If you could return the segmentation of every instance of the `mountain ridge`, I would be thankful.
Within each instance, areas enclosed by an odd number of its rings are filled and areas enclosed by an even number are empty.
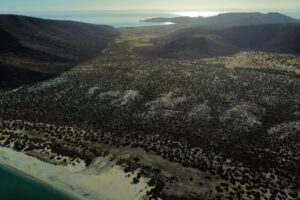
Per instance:
[[[300,30],[300,24],[288,23],[286,24],[273,24],[261,25],[239,26],[234,27],[217,29],[218,30],[195,28],[183,29],[164,37],[159,38],[152,40],[153,46],[144,47],[135,49],[135,51],[147,56],[167,58],[204,58],[216,56],[223,56],[233,54],[242,51],[259,51],[273,53],[280,53],[300,55],[300,44],[299,40]]]
[[[166,22],[172,22],[177,24],[188,25],[206,26],[211,27],[217,26],[220,27],[224,27],[244,25],[266,24],[281,23],[290,23],[297,22],[298,20],[280,13],[272,12],[264,14],[257,12],[241,13],[237,12],[235,13],[222,13],[218,15],[204,18],[205,17],[183,17],[165,18],[157,17],[159,18],[154,18],[143,20],[143,22],[161,23]]]

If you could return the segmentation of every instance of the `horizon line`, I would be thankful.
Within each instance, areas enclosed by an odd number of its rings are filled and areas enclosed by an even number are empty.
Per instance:
[[[33,12],[37,13],[54,12],[127,12],[125,11],[133,12],[171,12],[186,11],[193,12],[191,11],[202,12],[300,12],[300,8],[286,9],[273,8],[267,9],[238,9],[234,8],[236,9],[222,9],[224,10],[218,9],[84,9],[80,10],[76,9],[72,10],[22,10],[24,11],[20,10],[19,11],[15,10],[5,11],[0,10],[0,13],[5,13],[5,12],[9,13],[14,12]]]

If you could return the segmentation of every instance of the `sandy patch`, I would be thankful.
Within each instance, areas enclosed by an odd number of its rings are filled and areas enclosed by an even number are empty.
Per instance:
[[[80,199],[97,200],[138,200],[143,198],[149,189],[146,184],[147,180],[142,178],[138,184],[132,184],[132,176],[127,178],[121,167],[115,165],[106,158],[99,158],[89,167],[83,170],[78,170],[78,168],[69,166],[68,167],[58,166],[47,163],[44,162],[20,152],[16,152],[10,149],[4,148],[0,148],[0,163],[9,167],[14,168],[48,184],[62,191],[73,195]]]
[[[91,88],[88,90],[88,95],[92,96],[92,94],[93,96],[98,89],[99,91],[99,87],[96,86]]]

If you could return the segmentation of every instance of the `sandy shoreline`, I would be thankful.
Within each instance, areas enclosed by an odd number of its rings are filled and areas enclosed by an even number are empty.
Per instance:
[[[70,192],[63,189],[64,188],[59,188],[55,187],[40,179],[36,178],[25,172],[21,171],[17,169],[12,166],[7,165],[1,161],[0,162],[0,168],[10,172],[11,173],[15,174],[19,176],[21,176],[34,182],[39,184],[40,185],[44,185],[42,186],[50,189],[55,191],[59,193],[68,199],[77,200],[84,200],[73,193],[70,193]]]
[[[137,200],[142,199],[150,188],[146,185],[147,180],[142,178],[138,184],[132,184],[132,178],[135,176],[131,174],[130,177],[125,177],[129,175],[124,172],[120,166],[113,165],[108,158],[98,158],[89,168],[80,168],[76,165],[73,169],[70,165],[66,167],[53,165],[42,161],[36,158],[26,155],[25,153],[13,151],[12,149],[4,148],[0,147],[0,164],[16,170],[42,182],[62,192],[73,199],[102,200]]]

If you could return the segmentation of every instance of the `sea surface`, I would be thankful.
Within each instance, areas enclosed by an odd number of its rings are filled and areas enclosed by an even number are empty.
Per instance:
[[[292,11],[294,12],[290,11],[292,12],[282,12],[282,14],[284,14],[288,16],[292,17],[296,19],[300,19],[300,11]]]
[[[191,17],[200,16],[204,16],[204,17],[216,15],[220,13],[226,13],[224,12],[199,12],[191,11],[181,12],[159,11],[67,11],[63,12],[24,12],[4,13],[1,14],[16,14],[30,16],[47,19],[64,20],[70,20],[83,22],[97,24],[103,24],[110,25],[116,27],[136,27],[145,26],[164,25],[168,25],[168,23],[158,23],[140,22],[143,20],[155,17],[176,17],[185,15],[186,16],[193,16]],[[300,11],[293,11],[289,12],[285,11],[280,13],[299,19],[300,19]]]
[[[65,195],[47,185],[33,179],[13,170],[6,167],[0,164],[0,199],[3,200],[69,200],[73,199]]]
[[[82,22],[96,24],[103,24],[113,26],[117,28],[122,27],[136,27],[143,26],[164,25],[168,25],[168,23],[156,23],[140,22],[143,20],[155,17],[174,17],[179,15],[170,13],[158,12],[138,12],[134,11],[130,12],[126,11],[127,12],[121,11],[78,11],[74,12],[68,11],[70,12],[18,12],[12,14],[17,14],[36,17],[41,18],[47,19],[64,20],[69,20]]]

